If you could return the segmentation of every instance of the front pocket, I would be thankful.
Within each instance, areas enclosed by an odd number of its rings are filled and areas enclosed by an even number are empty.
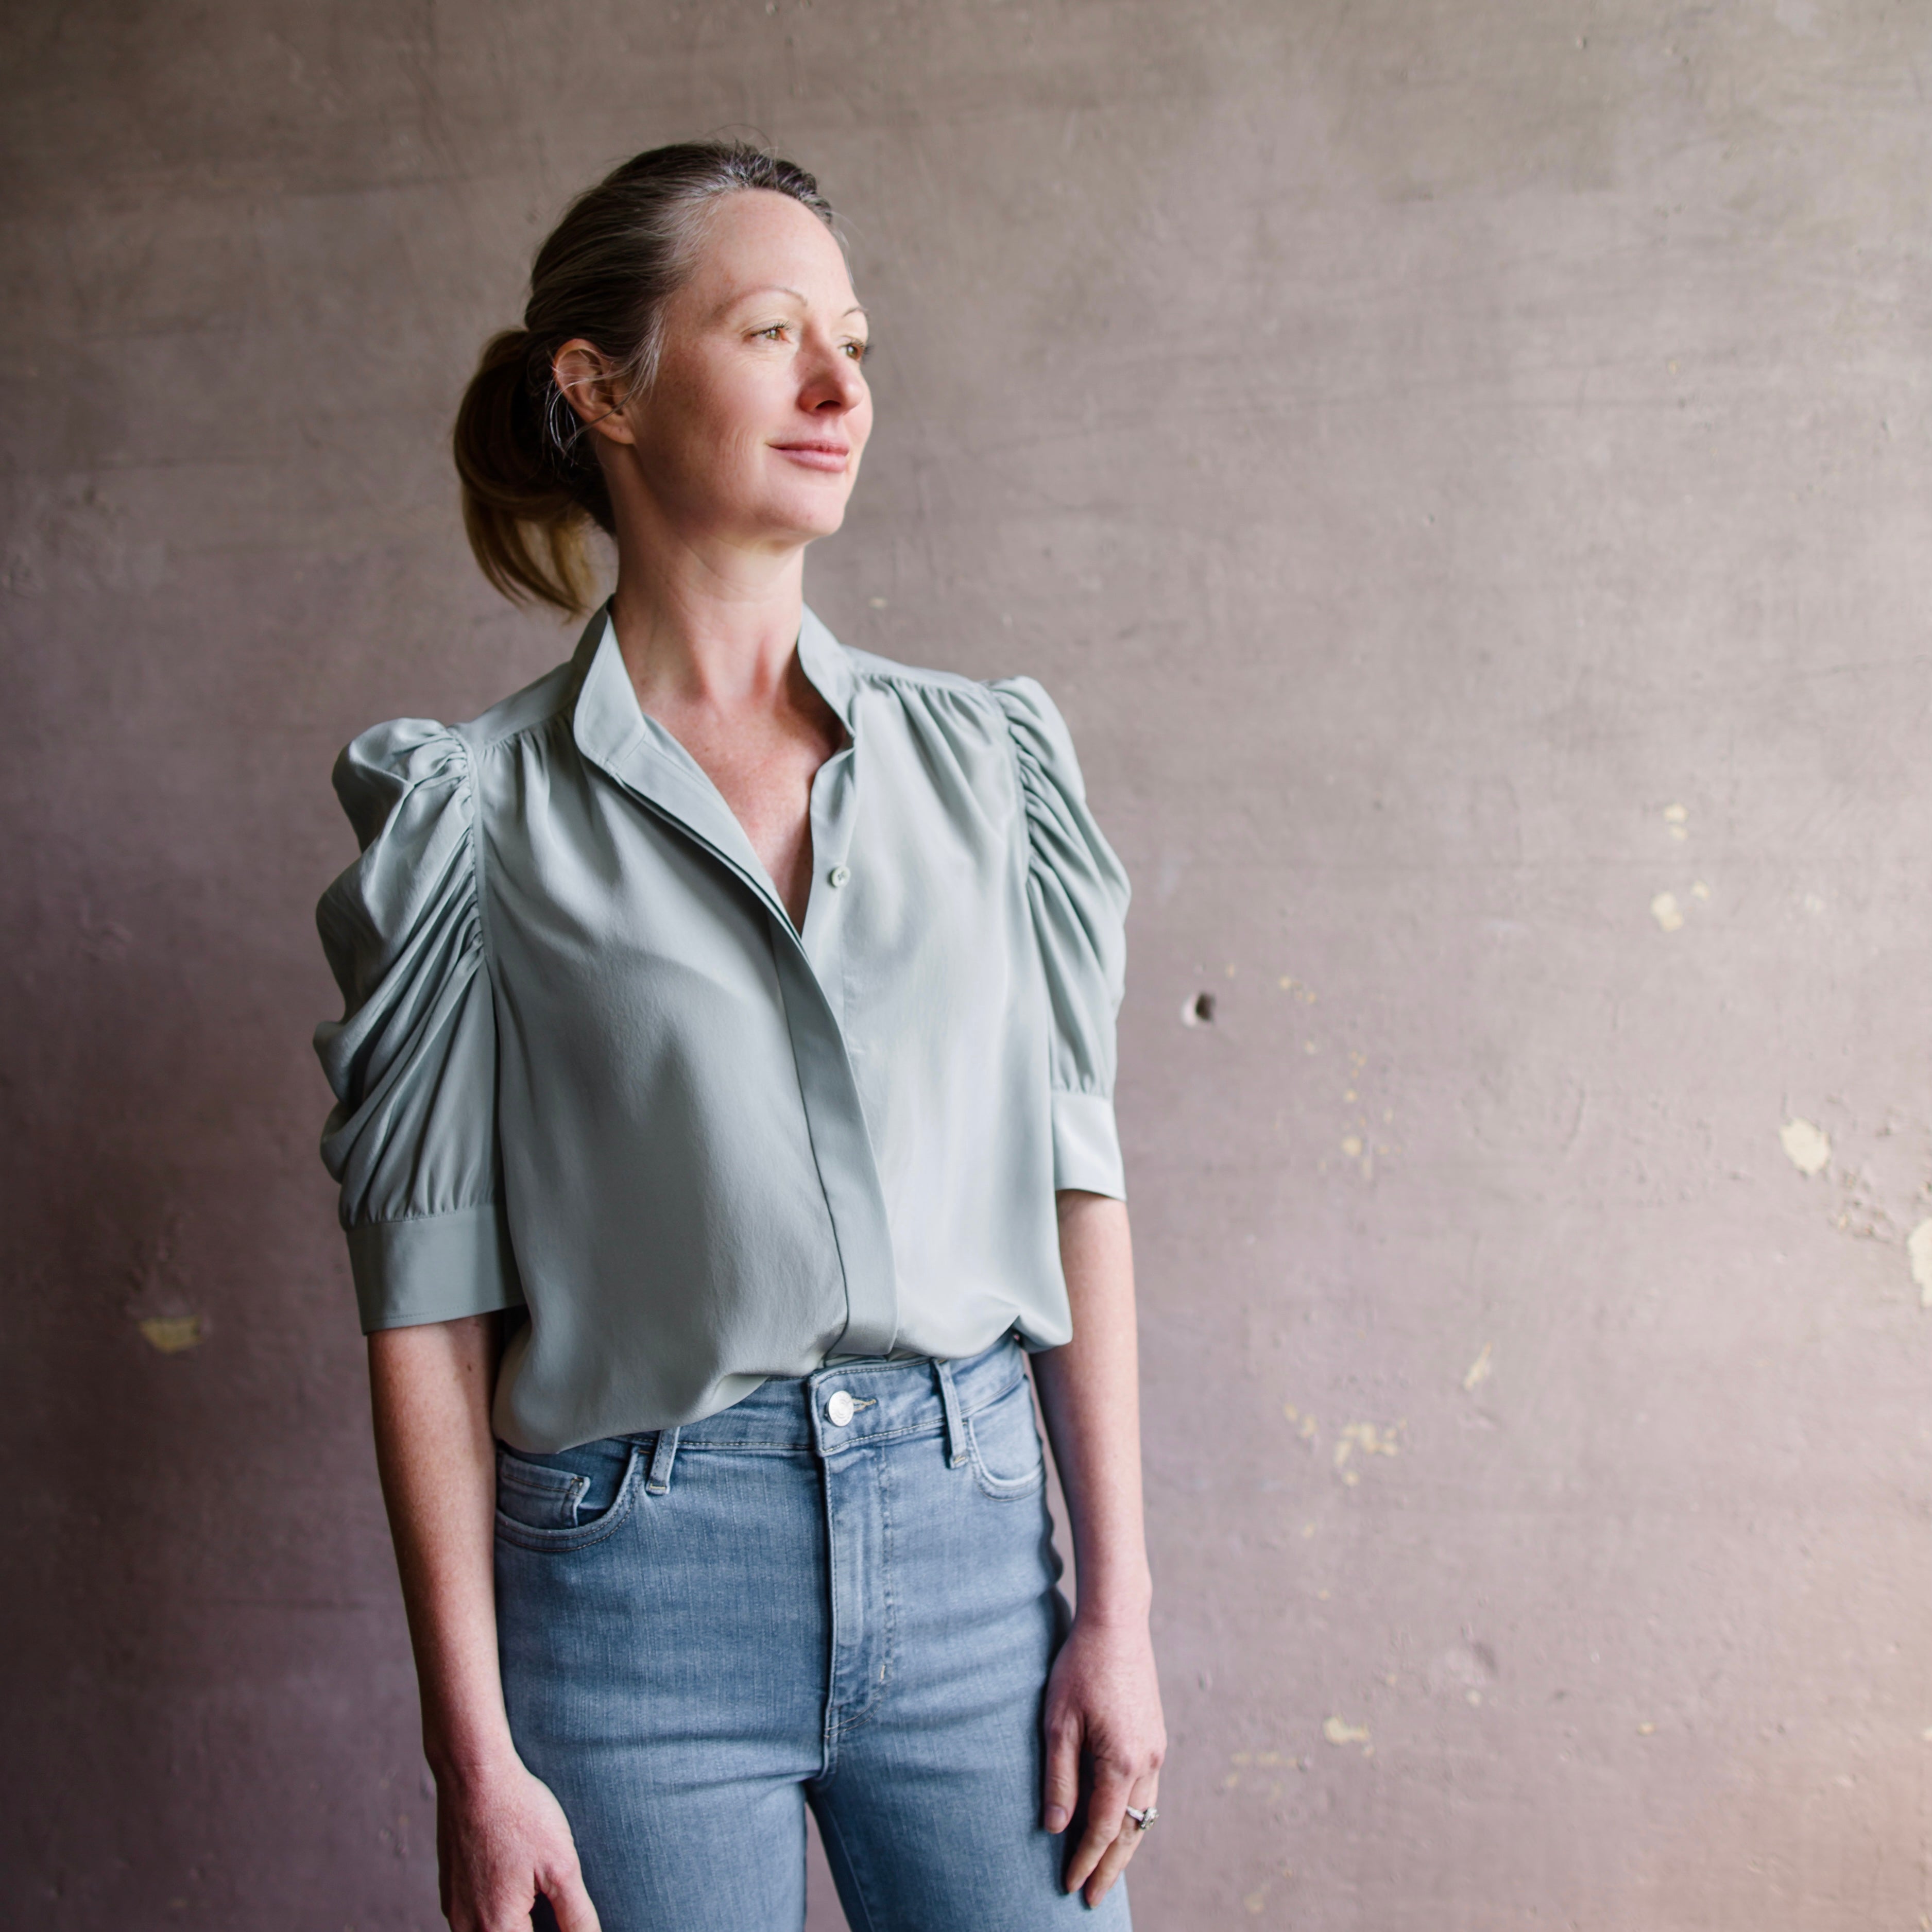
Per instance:
[[[495,1527],[499,1538],[530,1550],[561,1552],[584,1548],[614,1533],[629,1516],[641,1483],[642,1452],[636,1443],[612,1438],[538,1460],[500,1448],[497,1452]]]
[[[1004,1499],[1029,1496],[1042,1486],[1045,1473],[1043,1448],[1034,1413],[1030,1384],[1024,1375],[1004,1394],[964,1420],[969,1455],[979,1486],[987,1494]]]

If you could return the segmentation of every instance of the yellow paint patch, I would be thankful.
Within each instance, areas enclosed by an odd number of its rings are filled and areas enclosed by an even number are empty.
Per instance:
[[[1358,1136],[1350,1135],[1343,1138],[1340,1144],[1342,1150],[1352,1159],[1359,1157],[1363,1153],[1363,1142]]]
[[[1324,1723],[1322,1732],[1326,1742],[1332,1746],[1342,1747],[1353,1744],[1360,1744],[1366,1747],[1370,1743],[1370,1733],[1367,1726],[1351,1725],[1339,1716],[1330,1715]]]
[[[1334,1467],[1342,1469],[1358,1448],[1365,1456],[1378,1454],[1394,1457],[1400,1453],[1396,1438],[1400,1424],[1381,1430],[1372,1422],[1358,1422],[1343,1424],[1334,1454]]]
[[[171,1355],[194,1348],[205,1339],[201,1317],[193,1316],[146,1318],[137,1324],[145,1339],[158,1352]]]
[[[1701,880],[1694,881],[1690,889],[1692,896],[1700,902],[1708,902],[1711,896],[1711,890],[1707,883]]]
[[[1486,1341],[1462,1379],[1465,1391],[1472,1391],[1490,1377],[1492,1372],[1492,1343]]]
[[[1665,808],[1663,814],[1669,836],[1676,840],[1682,841],[1688,838],[1688,810],[1682,803],[1672,803]]]
[[[1648,1736],[1654,1734],[1658,1726],[1654,1722],[1646,1721],[1638,1724],[1636,1728],[1639,1736]]]
[[[1658,926],[1666,933],[1676,932],[1684,925],[1684,914],[1675,894],[1667,890],[1655,894],[1650,903],[1650,912]]]
[[[1814,1177],[1824,1170],[1830,1161],[1832,1149],[1828,1137],[1823,1130],[1810,1121],[1796,1117],[1785,1121],[1780,1130],[1780,1145],[1794,1166],[1807,1178]]]
[[[1932,1308],[1932,1220],[1925,1220],[1914,1227],[1907,1238],[1907,1251],[1912,1279],[1919,1288],[1921,1307]]]

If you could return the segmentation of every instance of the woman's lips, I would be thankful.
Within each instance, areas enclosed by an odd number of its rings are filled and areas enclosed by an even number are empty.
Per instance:
[[[848,445],[824,442],[796,442],[774,445],[779,452],[805,466],[828,472],[842,472],[848,466],[850,451]]]

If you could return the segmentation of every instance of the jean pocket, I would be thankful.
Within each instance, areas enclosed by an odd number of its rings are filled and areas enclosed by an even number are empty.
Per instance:
[[[636,1444],[612,1438],[547,1456],[515,1453],[500,1446],[496,1459],[496,1529],[500,1538],[529,1550],[560,1551],[578,1549],[600,1540],[620,1528],[632,1509],[640,1481],[640,1453]]]
[[[979,1486],[987,1494],[1002,1499],[1028,1496],[1042,1487],[1045,1474],[1043,1448],[1035,1417],[1030,1384],[1024,1375],[1007,1391],[991,1403],[964,1419],[970,1458]]]

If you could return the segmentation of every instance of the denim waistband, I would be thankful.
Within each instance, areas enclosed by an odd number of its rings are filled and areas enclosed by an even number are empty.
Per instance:
[[[810,1450],[828,1457],[856,1444],[944,1430],[952,1460],[964,1452],[958,1427],[962,1418],[996,1401],[1024,1376],[1024,1351],[1011,1331],[977,1355],[955,1360],[853,1358],[798,1378],[771,1378],[735,1404],[669,1434],[681,1448]],[[622,1438],[646,1447],[659,1447],[656,1431]]]

